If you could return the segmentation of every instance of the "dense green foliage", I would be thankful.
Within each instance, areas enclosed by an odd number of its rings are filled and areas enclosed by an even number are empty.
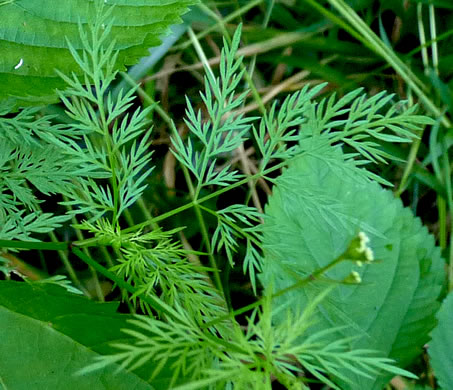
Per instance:
[[[373,1],[260,1],[199,4],[189,16],[198,34],[185,24],[190,41],[173,47],[178,54],[160,61],[159,83],[154,84],[151,69],[177,39],[171,36],[144,61],[124,74],[118,71],[132,63],[196,1],[65,1],[50,9],[28,0],[0,0],[6,23],[0,27],[0,45],[6,45],[0,65],[0,183],[0,301],[0,324],[5,340],[0,356],[0,384],[6,388],[45,388],[266,389],[381,389],[394,377],[393,386],[436,385],[427,365],[420,362],[426,342],[440,386],[448,390],[450,360],[447,355],[452,296],[439,304],[453,284],[450,214],[453,202],[448,148],[452,145],[447,86],[440,81],[437,44],[431,41],[434,71],[429,71],[425,47],[421,47],[425,76],[409,68],[408,61],[393,51],[384,13],[392,9],[405,24],[413,14],[423,23],[423,4],[402,7],[380,2],[377,27],[373,25]],[[359,71],[386,62],[410,90],[408,101],[372,85],[373,74],[349,75],[348,55]],[[176,66],[196,58],[201,62],[189,67],[197,82],[184,78],[168,81]],[[439,222],[421,208],[426,188],[434,190]],[[431,38],[436,39],[434,5],[428,6]],[[412,212],[417,211],[437,237],[432,236]],[[58,98],[59,105],[28,106]],[[14,369],[19,363],[29,367],[26,376]],[[133,79],[136,74],[146,75],[141,88]],[[429,78],[439,97],[422,84]],[[269,101],[284,90],[286,97]],[[210,49],[219,56],[209,62]],[[322,57],[333,50],[343,54]],[[423,46],[422,26],[419,22],[420,40]],[[312,72],[311,84],[303,79]],[[218,26],[221,34],[209,34]],[[237,18],[244,22],[229,26]]]

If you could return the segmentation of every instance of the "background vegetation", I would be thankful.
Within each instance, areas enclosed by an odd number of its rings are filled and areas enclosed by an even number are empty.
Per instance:
[[[385,153],[400,158],[389,162],[383,159],[368,169],[393,186],[392,192],[423,221],[441,249],[448,277],[441,298],[453,288],[453,258],[451,217],[453,208],[451,169],[453,134],[451,119],[453,107],[453,53],[453,6],[449,1],[339,0],[318,1],[314,0],[203,1],[184,16],[184,25],[174,26],[174,35],[165,38],[163,44],[153,49],[150,56],[120,74],[111,89],[112,96],[119,97],[121,88],[126,89],[139,83],[137,93],[131,96],[131,109],[151,107],[144,115],[153,122],[152,144],[154,169],[142,198],[125,216],[128,226],[141,222],[144,211],[148,220],[154,219],[165,232],[185,226],[183,231],[173,230],[194,261],[210,266],[203,229],[212,233],[218,228],[218,216],[206,214],[202,231],[191,209],[160,221],[159,217],[190,202],[185,173],[171,149],[171,137],[176,129],[183,139],[189,131],[189,123],[184,119],[187,95],[195,110],[207,111],[198,92],[204,88],[204,68],[208,66],[217,74],[224,38],[229,45],[236,30],[242,25],[241,42],[238,53],[244,56],[245,79],[252,90],[235,109],[237,113],[258,116],[269,110],[274,99],[282,102],[286,96],[307,86],[323,86],[317,90],[316,100],[334,93],[341,97],[360,87],[371,97],[383,91],[394,93],[393,103],[406,98],[411,106],[418,102],[421,112],[434,119],[435,124],[417,131],[419,138],[410,143],[391,142],[387,139],[376,140]],[[68,275],[75,287],[94,300],[117,301],[121,299],[121,291],[113,286],[113,281],[76,257],[69,259],[64,251],[31,250],[26,252],[3,252],[2,264],[7,280],[41,280],[56,275]],[[254,292],[262,293],[261,284],[244,275],[242,267],[232,267],[232,263],[246,255],[247,243],[238,239],[239,246],[223,241],[224,250],[216,252],[217,266],[223,271],[213,276],[213,283],[223,287],[229,308],[238,309],[257,300]],[[218,210],[237,203],[253,206],[262,213],[272,191],[272,181],[280,172],[273,172],[268,181],[260,179],[207,201],[204,206]],[[428,354],[424,352],[407,369],[418,376],[417,380],[396,376],[388,387],[399,389],[439,389]],[[259,172],[261,157],[257,143],[247,141],[232,152],[222,155],[222,165],[230,165],[246,176]],[[66,225],[52,234],[37,236],[44,241],[66,241],[85,240],[83,234],[96,233],[95,227],[84,225],[75,230]],[[61,103],[38,109],[36,116],[55,115],[53,123],[68,124],[71,120]],[[133,301],[123,301],[119,310],[124,313],[143,313],[151,309],[145,305],[135,306]],[[94,258],[110,258],[113,253],[90,247],[84,252]],[[58,212],[54,199],[40,205],[44,211]],[[89,324],[93,331],[102,329],[102,317]],[[119,322],[124,320],[111,311],[99,313]],[[116,271],[130,281],[132,277],[118,265]],[[324,388],[313,374],[311,388]],[[198,188],[200,197],[210,195],[212,189]],[[113,350],[103,346],[98,353],[109,354]],[[448,316],[444,308],[440,318],[448,324]],[[70,328],[66,323],[59,323],[59,329]],[[448,379],[443,378],[443,388],[448,389]],[[245,318],[238,316],[240,324],[247,324]],[[274,388],[285,385],[275,380]],[[23,290],[23,299],[32,293]],[[83,345],[95,348],[86,339]]]

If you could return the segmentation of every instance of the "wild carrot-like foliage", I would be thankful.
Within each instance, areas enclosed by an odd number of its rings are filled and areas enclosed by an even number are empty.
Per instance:
[[[275,381],[290,389],[309,389],[307,374],[335,389],[379,388],[395,374],[415,377],[401,368],[416,357],[434,325],[434,317],[444,275],[439,251],[421,223],[380,185],[387,182],[363,165],[390,160],[394,157],[380,148],[379,142],[410,142],[417,137],[417,130],[434,122],[385,92],[368,97],[360,90],[316,100],[324,85],[305,88],[272,105],[261,117],[249,117],[239,112],[249,91],[243,84],[245,69],[237,53],[241,40],[240,27],[229,42],[225,38],[218,75],[206,67],[202,99],[205,109],[196,109],[188,95],[185,121],[189,133],[183,136],[172,122],[171,148],[185,179],[188,203],[156,216],[146,210],[146,190],[156,164],[151,143],[154,125],[149,116],[157,106],[135,107],[134,98],[138,87],[114,95],[111,88],[119,72],[115,70],[119,55],[112,32],[111,9],[98,2],[94,22],[87,28],[79,24],[80,48],[69,42],[69,50],[79,70],[72,73],[58,72],[67,87],[58,92],[70,124],[55,124],[52,117],[39,117],[34,107],[12,114],[13,102],[3,102],[0,121],[0,245],[5,248],[56,249],[82,260],[116,284],[131,311],[142,313],[126,320],[109,309],[110,304],[86,303],[86,321],[99,333],[103,327],[116,334],[99,336],[99,344],[109,345],[103,349],[79,334],[74,325],[57,316],[55,296],[84,307],[71,293],[57,292],[52,284],[63,284],[59,278],[48,279],[44,285],[25,287],[2,281],[4,291],[18,290],[18,296],[45,296],[60,331],[98,354],[93,363],[88,351],[76,351],[86,360],[84,365],[71,365],[81,378],[95,378],[113,365],[127,369],[141,387],[192,389],[200,388],[271,389]],[[262,178],[275,185],[264,212],[244,201],[216,208],[208,201]],[[222,276],[230,266],[243,268],[255,296],[254,303],[245,306],[233,301]],[[246,142],[255,145],[260,155],[256,174],[242,174],[231,162],[231,155]],[[198,248],[184,246],[184,226],[164,228],[166,219],[190,210],[199,230]],[[38,242],[35,234],[50,233],[70,220],[78,239],[49,243]],[[34,313],[27,329],[48,327],[46,313]],[[46,196],[57,198],[61,207],[44,213],[41,207]],[[22,321],[10,312],[18,303],[13,299],[2,300],[9,317]],[[214,217],[217,226],[210,229],[205,220]],[[102,326],[94,318],[96,310],[103,315]],[[218,262],[224,254],[227,264]],[[0,268],[7,275],[9,267]]]

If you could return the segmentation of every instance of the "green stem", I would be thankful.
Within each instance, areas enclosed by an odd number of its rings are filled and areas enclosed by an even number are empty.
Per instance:
[[[67,248],[64,250],[60,249],[59,248],[58,253],[63,264],[70,278],[74,284],[77,288],[84,292],[85,295],[91,298],[91,295],[82,284],[78,278],[78,277],[74,269],[71,264],[67,255]],[[59,243],[57,238],[54,232],[50,232],[49,235],[53,243]]]
[[[96,293],[99,299],[102,303],[105,299],[100,285],[98,276],[93,268],[89,267],[91,273],[94,281]],[[84,237],[82,231],[75,227],[75,231],[78,241],[84,241]],[[71,221],[74,226],[78,224],[76,217],[72,214]],[[87,248],[83,248],[83,250],[87,256],[90,256],[89,250]],[[68,203],[68,199],[66,195],[63,195],[63,200]],[[66,209],[69,211],[73,210],[72,206],[66,206]],[[66,258],[66,262],[70,264],[66,254],[64,254],[65,258]],[[64,261],[64,258],[61,259]],[[56,237],[55,240],[56,242]]]
[[[428,52],[426,44],[426,38],[423,20],[422,3],[418,3],[417,6],[417,14],[418,26],[419,38],[421,46],[422,62],[423,62],[425,75],[428,75],[429,69],[429,65]]]
[[[272,299],[279,297],[293,290],[302,288],[316,280],[325,273],[334,267],[341,262],[345,261],[343,254],[325,266],[317,270],[308,276],[302,279],[288,287],[279,291],[271,296],[271,300]],[[216,324],[226,320],[231,319],[239,315],[249,311],[263,304],[266,298],[264,296],[258,300],[248,305],[241,308],[209,322],[203,325],[203,328],[208,328]]]
[[[101,288],[98,276],[95,269],[94,268],[90,266],[89,269],[91,273],[93,279],[97,297],[102,302],[106,301],[105,300],[104,295]],[[79,240],[83,241],[84,239],[83,234],[80,229],[75,229],[78,240]],[[83,247],[82,249],[86,256],[91,256],[89,251],[87,247]],[[72,220],[73,224],[76,224],[77,222],[76,218],[73,216]]]
[[[444,251],[447,247],[448,228],[447,225],[447,205],[445,200],[442,195],[438,195],[437,198],[437,204],[439,220],[439,245]]]
[[[143,88],[139,86],[137,88],[137,82],[128,74],[124,72],[120,72],[120,74],[123,78],[131,87],[136,88],[138,93],[145,101],[151,105],[154,105],[154,109],[165,122],[170,126],[173,124],[171,118],[165,111]]]
[[[439,75],[438,66],[438,47],[436,39],[437,37],[436,27],[435,14],[435,9],[433,4],[429,4],[429,12],[430,28],[430,32],[431,38],[433,42],[431,49],[432,53],[432,59],[434,71],[436,75]]]
[[[218,290],[224,295],[224,291],[223,286],[221,282],[220,273],[216,261],[214,257],[213,252],[211,245],[207,228],[199,206],[196,202],[194,207],[197,218],[199,223],[202,236],[204,242],[208,253],[209,262],[211,267],[213,271],[214,279],[215,284]]]
[[[0,248],[13,248],[24,249],[47,250],[59,250],[63,251],[68,249],[70,243],[66,242],[30,242],[26,241],[8,240],[0,240]]]
[[[408,184],[408,180],[413,168],[418,152],[421,142],[422,137],[420,134],[419,138],[416,138],[411,145],[406,165],[404,169],[403,175],[399,185],[398,189],[395,194],[396,197],[400,197],[402,193],[406,190]]]
[[[245,238],[249,240],[258,246],[261,246],[261,242],[255,237],[247,232],[242,228],[238,225],[221,215],[217,212],[201,205],[199,205],[200,208],[205,211],[218,218],[231,227]]]
[[[444,174],[444,179],[446,190],[446,200],[448,208],[450,215],[450,220],[453,220],[453,193],[452,184],[451,167],[448,154],[448,148],[447,144],[446,139],[443,140],[444,152],[443,156]],[[453,227],[450,226],[449,247],[450,248],[449,253],[449,290],[453,290]]]
[[[230,185],[230,186],[222,188],[210,194],[198,199],[195,203],[199,204],[203,203],[222,194],[240,186],[247,183],[248,181],[260,178],[285,166],[289,164],[290,160],[286,160],[268,169],[263,172],[259,172],[255,174]],[[175,209],[169,211],[154,218],[153,221],[158,222],[169,218],[191,208],[196,204],[192,201],[188,203]],[[146,221],[126,229],[122,231],[126,233],[133,231],[141,229],[151,224],[151,221]]]

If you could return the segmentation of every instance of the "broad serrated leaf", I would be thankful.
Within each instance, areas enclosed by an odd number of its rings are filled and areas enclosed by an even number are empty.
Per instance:
[[[2,21],[0,28],[0,83],[2,87],[0,94],[0,101],[12,96],[19,97],[19,105],[56,101],[55,88],[63,88],[65,83],[55,74],[55,68],[66,74],[80,71],[72,57],[68,45],[69,41],[77,51],[84,47],[79,34],[78,23],[85,25],[90,22],[94,13],[95,1],[79,0],[62,0],[54,3],[42,0],[13,0],[0,3],[0,9]],[[168,28],[173,24],[180,23],[180,16],[188,11],[188,6],[195,4],[197,0],[109,0],[104,2],[109,6],[114,5],[112,13],[113,19],[112,34],[115,38],[114,50],[120,50],[116,67],[123,70],[125,65],[134,63],[141,57],[147,54],[147,49],[160,43],[160,38],[168,32]]]
[[[435,248],[434,239],[421,224],[391,193],[365,177],[352,161],[346,161],[339,148],[325,148],[318,154],[314,152],[299,158],[277,179],[273,194],[266,209],[267,218],[263,227],[264,245],[266,252],[261,279],[265,289],[273,284],[274,292],[286,288],[336,259],[342,254],[359,231],[363,231],[371,239],[370,243],[376,262],[359,268],[352,262],[343,262],[327,272],[326,276],[331,280],[342,281],[353,269],[359,273],[363,282],[357,285],[339,285],[320,305],[313,331],[321,331],[337,326],[345,327],[331,339],[351,338],[350,349],[375,349],[384,357],[395,359],[403,367],[418,355],[435,323],[434,315],[438,307],[437,301],[444,278],[444,271],[439,248]],[[326,285],[315,281],[302,289],[294,290],[277,299],[277,304],[289,307],[305,307]],[[390,376],[378,376],[369,380],[344,369],[341,374],[350,381],[340,383],[344,389],[380,389],[389,380]]]
[[[453,388],[453,295],[451,292],[444,301],[437,315],[438,320],[438,324],[431,334],[432,339],[428,350],[431,364],[434,370],[435,375],[442,389],[448,390]]]

